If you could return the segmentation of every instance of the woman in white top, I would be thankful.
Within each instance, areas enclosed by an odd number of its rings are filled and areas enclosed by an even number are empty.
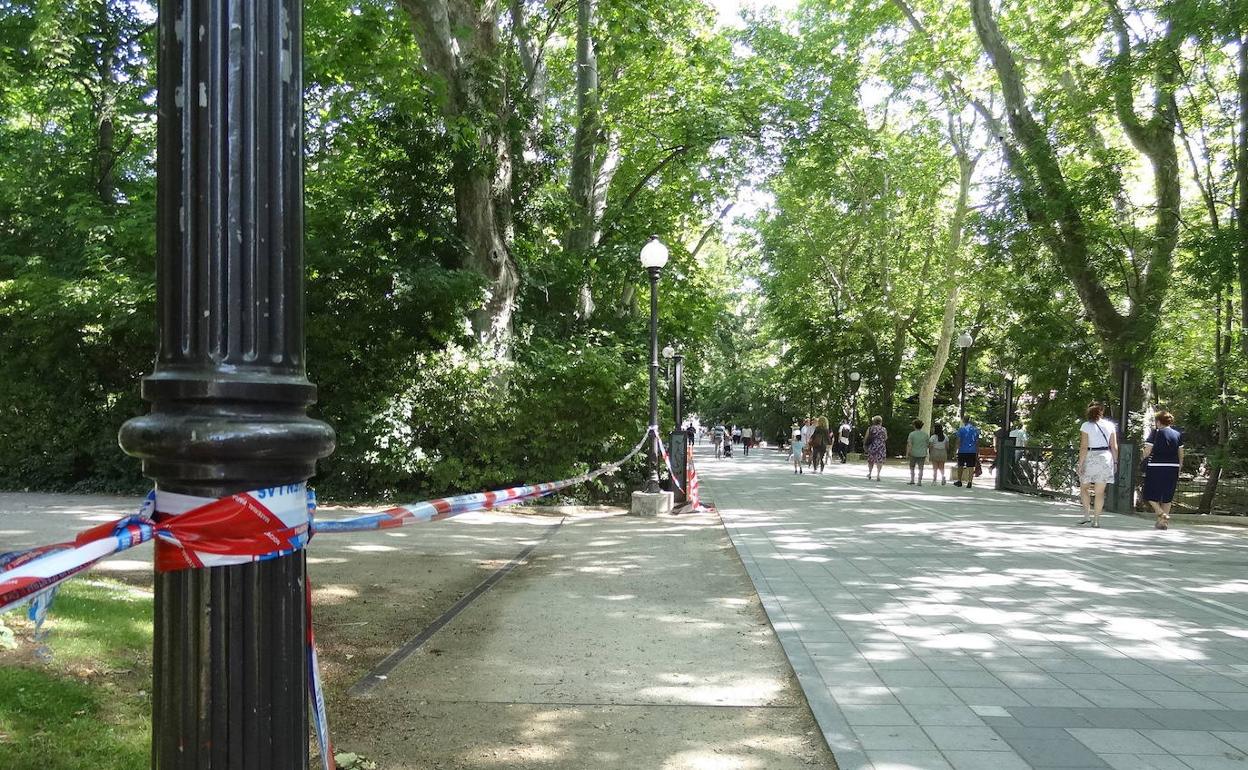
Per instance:
[[[1118,445],[1115,425],[1103,417],[1103,406],[1097,402],[1088,406],[1085,419],[1080,428],[1080,445],[1078,467],[1081,482],[1080,493],[1085,518],[1079,525],[1091,524],[1092,527],[1099,528],[1099,518],[1103,508],[1106,485],[1115,480],[1118,452]],[[1091,505],[1089,497],[1095,491],[1095,510]]]

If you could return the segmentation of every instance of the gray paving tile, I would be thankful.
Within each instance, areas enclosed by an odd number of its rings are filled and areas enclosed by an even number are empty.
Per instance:
[[[1169,677],[1159,674],[1116,674],[1112,677],[1122,684],[1136,691],[1152,691],[1185,692],[1190,690]]]
[[[917,724],[908,711],[900,705],[878,705],[844,704],[839,708],[850,726],[873,726],[912,725]]]
[[[1071,689],[1036,689],[1034,690],[1024,690],[1019,693],[1030,705],[1037,706],[1066,707],[1091,707],[1092,703]]]
[[[1202,731],[1164,730],[1141,730],[1142,734],[1154,743],[1162,747],[1166,752],[1176,755],[1214,755],[1219,756],[1237,753],[1236,748],[1219,739],[1211,733]]]
[[[1214,731],[1219,730],[1236,730],[1233,717],[1229,720],[1223,719],[1222,715],[1229,715],[1234,712],[1207,710],[1183,709],[1141,709],[1141,712],[1157,723],[1157,729]]]
[[[970,751],[1000,751],[1008,748],[1008,745],[994,729],[986,726],[944,726],[933,725],[922,728],[939,750]]]
[[[906,707],[916,723],[922,726],[983,726],[983,722],[979,715],[969,707],[961,705],[943,704],[945,705],[910,705]]]
[[[1153,709],[1158,706],[1155,702],[1138,693],[1125,688],[1116,690],[1093,690],[1077,689],[1076,691],[1083,697],[1098,706],[1111,709],[1130,708]]]
[[[1064,673],[1052,673],[1053,677],[1072,689],[1083,690],[1114,691],[1112,690],[1129,691],[1128,687],[1110,675],[1098,673],[1080,673],[1076,674]]]
[[[1039,689],[1066,689],[1066,685],[1050,675],[1041,673],[1019,672],[1001,672],[996,675],[1004,684],[1017,691]]]
[[[944,682],[929,670],[885,670],[879,672],[879,678],[888,686],[939,687],[945,686]]]
[[[879,704],[883,705],[892,704],[896,706],[899,702],[888,688],[884,687],[827,686],[827,690],[838,704]]]
[[[1106,728],[1149,729],[1161,729],[1165,727],[1149,715],[1149,711],[1127,708],[1096,708],[1094,709],[1079,709],[1075,711],[1093,727]]]
[[[996,727],[995,731],[1029,764],[1037,768],[1104,768],[1109,767],[1097,755],[1062,728]]]
[[[1009,707],[1030,705],[1019,694],[1007,688],[964,688],[956,687],[952,690],[965,703],[971,706],[982,705],[987,706],[992,705]]]
[[[1151,667],[1138,661],[1125,659],[1090,660],[1090,664],[1104,673],[1112,675],[1123,674],[1147,675],[1157,673]]]
[[[1162,754],[1167,752],[1138,731],[1130,729],[1106,728],[1070,728],[1066,731],[1097,754],[1109,753]]]
[[[1248,731],[1217,731],[1212,734],[1220,740],[1232,746],[1241,752],[1248,753]]]
[[[1211,692],[1207,695],[1228,709],[1235,710],[1248,710],[1248,693],[1233,693]]]
[[[1200,694],[1192,692],[1163,692],[1141,691],[1140,694],[1147,697],[1159,706],[1166,709],[1200,709],[1217,710],[1225,707],[1225,705]]]
[[[1194,770],[1244,770],[1246,761],[1242,758],[1205,756],[1201,755],[1180,755],[1176,757]]]
[[[951,689],[943,687],[909,687],[901,686],[889,688],[896,699],[904,705],[957,705],[962,704],[962,700]]]
[[[1106,754],[1102,754],[1101,757],[1115,770],[1193,770],[1190,766],[1177,758],[1167,755]]]
[[[863,748],[869,752],[875,750],[935,750],[935,746],[922,729],[916,726],[854,726],[853,731],[858,737]]]
[[[1080,709],[1065,707],[1036,707],[1027,706],[1007,708],[1008,713],[1022,725],[1029,727],[1063,728],[1078,727],[1092,727],[1096,726],[1083,716]]]
[[[936,673],[943,684],[950,687],[983,688],[1000,687],[1004,686],[1001,680],[987,671],[949,670]]]
[[[956,770],[1030,770],[1030,766],[1020,757],[1012,751],[944,751],[944,756],[952,767]]]
[[[1208,712],[1219,721],[1229,726],[1232,731],[1241,732],[1248,732],[1248,711],[1240,710],[1220,710]]]
[[[870,750],[866,753],[876,770],[951,770],[951,766],[939,751],[908,751]]]

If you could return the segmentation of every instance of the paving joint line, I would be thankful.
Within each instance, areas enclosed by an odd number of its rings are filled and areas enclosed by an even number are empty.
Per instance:
[[[543,536],[523,549],[505,565],[499,568],[413,637],[381,661],[371,670],[351,686],[347,695],[366,698],[379,685],[386,680],[390,672],[418,650],[422,645],[508,574],[526,561],[533,551],[550,540],[566,521],[565,517],[555,524],[546,526]]]

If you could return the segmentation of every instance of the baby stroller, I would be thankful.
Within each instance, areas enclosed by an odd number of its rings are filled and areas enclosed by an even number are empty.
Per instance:
[[[732,441],[726,436],[723,445],[723,458],[732,458],[733,445]]]

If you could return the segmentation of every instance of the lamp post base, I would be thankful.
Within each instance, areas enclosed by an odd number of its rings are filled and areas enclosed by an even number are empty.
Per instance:
[[[632,493],[630,515],[649,517],[671,514],[673,509],[673,494],[669,492],[648,493],[646,492],[636,491]]]

